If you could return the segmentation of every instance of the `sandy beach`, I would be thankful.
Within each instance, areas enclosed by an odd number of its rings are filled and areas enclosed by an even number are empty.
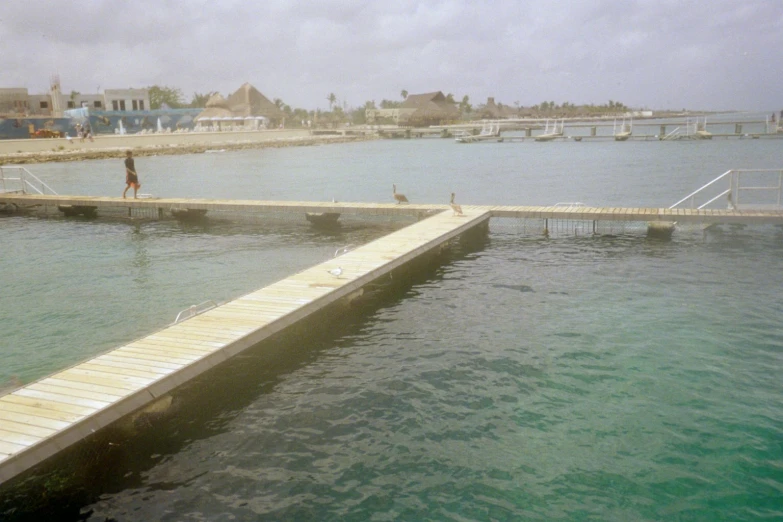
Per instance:
[[[124,157],[125,151],[131,149],[136,157],[153,155],[203,153],[209,150],[236,150],[256,148],[301,146],[358,141],[377,138],[373,136],[351,135],[313,135],[306,129],[281,130],[220,132],[184,133],[129,135],[100,135],[95,137],[94,141],[62,138],[48,139],[0,140],[0,164],[21,164],[51,162],[78,161],[91,159],[114,158]]]

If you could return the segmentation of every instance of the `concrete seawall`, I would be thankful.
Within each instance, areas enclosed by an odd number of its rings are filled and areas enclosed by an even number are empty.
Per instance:
[[[126,149],[133,149],[135,156],[166,154],[198,153],[211,149],[239,149],[309,145],[325,143],[335,143],[368,139],[367,136],[312,135],[308,129],[280,129],[278,130],[221,132],[212,132],[130,135],[98,135],[93,141],[61,138],[46,139],[0,140],[0,164],[13,164],[36,163],[54,161],[73,161],[123,156]]]

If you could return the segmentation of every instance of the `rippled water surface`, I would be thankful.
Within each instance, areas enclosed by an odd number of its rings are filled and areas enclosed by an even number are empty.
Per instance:
[[[269,343],[190,385],[171,413],[118,449],[110,471],[77,508],[90,520],[705,520],[772,520],[783,517],[783,385],[778,371],[783,361],[783,234],[773,227],[676,232],[673,242],[652,241],[639,234],[545,238],[519,221],[493,220],[488,238],[479,244],[457,244],[436,270],[422,273],[409,287],[343,315],[339,322]],[[197,229],[172,223],[15,218],[0,218],[3,239],[2,376],[29,380],[163,326],[183,307],[207,299],[228,300],[326,259],[341,245],[367,241],[400,226],[399,222],[352,227],[332,236],[318,233],[297,222],[268,225],[217,223]],[[487,144],[463,147],[445,140],[417,140],[178,157],[140,158],[137,162],[145,189],[161,195],[244,198],[388,201],[393,181],[414,201],[442,201],[454,189],[463,203],[548,204],[563,200],[615,206],[666,206],[731,167],[779,167],[780,142]],[[36,166],[33,170],[61,192],[104,194],[121,191],[121,168],[110,161]]]

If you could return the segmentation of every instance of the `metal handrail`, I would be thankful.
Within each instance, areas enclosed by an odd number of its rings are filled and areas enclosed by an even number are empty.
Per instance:
[[[0,166],[0,182],[2,185],[2,192],[21,192],[23,195],[28,193],[26,189],[28,186],[34,191],[39,194],[44,195],[49,191],[52,195],[58,195],[58,193],[44,182],[24,167],[14,166]],[[19,190],[9,191],[6,186],[6,181],[14,181],[19,182]],[[19,177],[8,177],[4,174],[6,170],[14,170],[19,171]],[[36,182],[40,185],[41,190],[33,183]],[[32,178],[33,182],[28,178]]]
[[[710,200],[698,207],[696,208],[700,210],[704,208],[710,204],[724,196],[731,194],[731,189],[727,189],[716,196]],[[731,206],[736,209],[736,205],[732,202],[730,201]]]
[[[333,257],[335,258],[348,252],[354,248],[355,248],[355,245],[351,244],[350,244],[343,247],[336,249],[336,250]]]
[[[690,201],[690,208],[702,209],[721,198],[727,196],[730,206],[735,209],[739,208],[740,198],[740,194],[744,191],[776,191],[777,206],[781,206],[781,201],[783,201],[783,169],[732,169],[717,177],[669,207],[671,209],[677,207],[686,201]],[[777,185],[761,186],[741,186],[742,177],[741,174],[750,174],[753,173],[779,173]],[[695,197],[709,187],[727,176],[729,176],[729,184],[728,188],[701,205],[696,206]]]
[[[196,305],[193,305],[179,312],[173,324],[176,324],[181,321],[198,315],[218,306],[216,302],[212,300],[208,300],[203,302]],[[188,314],[187,317],[183,317],[183,314]],[[209,305],[211,306],[204,307],[204,305]]]
[[[679,133],[680,128],[679,126],[661,138],[661,142],[669,139],[675,135]]]
[[[732,174],[733,170],[729,170],[698,189],[680,200],[674,204],[669,207],[671,209],[676,207],[691,198],[691,208],[693,208],[694,198],[697,194],[716,182],[726,176]]]

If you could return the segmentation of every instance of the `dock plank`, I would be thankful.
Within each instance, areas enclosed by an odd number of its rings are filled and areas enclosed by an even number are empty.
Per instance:
[[[52,427],[58,429],[63,428],[70,424],[84,417],[84,415],[46,409],[38,407],[33,407],[4,401],[0,401],[0,419],[7,419],[12,420],[19,419],[32,425],[39,425],[43,427]]]
[[[13,417],[9,416],[2,419],[2,424],[0,424],[0,429],[11,432],[21,434],[39,439],[50,436],[61,428],[59,427],[52,427],[51,424],[55,424],[55,421],[50,421],[50,426],[46,427],[29,423],[25,416],[19,416]],[[12,442],[10,439],[3,439]],[[59,424],[68,424],[60,422]]]
[[[32,397],[14,394],[8,394],[0,398],[0,406],[11,409],[9,405],[20,405],[37,409],[36,414],[45,417],[56,419],[71,420],[73,415],[77,416],[77,420],[95,412],[97,408],[66,404],[37,397]]]

